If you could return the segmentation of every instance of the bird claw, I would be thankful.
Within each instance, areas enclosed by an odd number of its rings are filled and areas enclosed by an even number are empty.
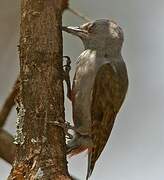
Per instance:
[[[63,56],[63,60],[65,58],[66,59],[66,63],[63,67],[63,73],[64,71],[63,75],[64,73],[64,79],[67,85],[67,96],[71,101],[71,88],[70,75],[69,75],[71,68],[71,60],[69,56]]]
[[[73,130],[74,130],[74,127],[68,122],[63,122],[53,121],[48,122],[50,123],[57,126],[61,127],[64,131],[66,138],[71,139],[73,139],[73,135],[68,132],[70,129]]]
[[[66,64],[62,67],[66,68],[63,70],[66,72],[70,72],[71,68],[71,60],[69,56],[63,56],[63,59],[66,59]]]

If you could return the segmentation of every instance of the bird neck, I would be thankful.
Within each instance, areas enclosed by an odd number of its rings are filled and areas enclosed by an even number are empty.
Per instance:
[[[96,56],[98,57],[102,57],[109,58],[121,56],[121,51],[117,49],[109,48],[94,48],[88,47],[90,48],[86,47],[85,46],[85,50],[95,51],[96,52]]]
[[[121,55],[121,50],[122,44],[113,42],[105,41],[105,40],[100,42],[87,41],[83,42],[84,44],[85,50],[90,49],[88,50],[96,51],[96,55],[98,56],[105,57],[116,57],[120,55]]]

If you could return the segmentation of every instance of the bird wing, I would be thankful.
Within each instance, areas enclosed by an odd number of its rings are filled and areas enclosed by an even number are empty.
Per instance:
[[[126,94],[128,85],[128,80],[126,67],[124,61],[119,61],[121,62],[115,62],[115,64],[108,63],[101,66],[96,76],[95,80],[92,94],[91,117],[91,125],[92,123],[91,132],[91,136],[93,143],[94,147],[88,150],[88,166],[87,179],[91,176],[96,160],[98,159],[107,142],[112,130],[116,116],[122,104]]]

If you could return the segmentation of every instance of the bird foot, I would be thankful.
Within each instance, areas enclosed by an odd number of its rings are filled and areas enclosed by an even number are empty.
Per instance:
[[[74,130],[75,128],[68,122],[63,122],[53,121],[48,122],[50,123],[57,126],[61,127],[64,131],[66,138],[71,139],[73,139],[73,135],[68,132],[70,130]]]
[[[64,67],[64,71],[69,73],[71,69],[71,60],[69,56],[63,56],[63,59],[66,59],[66,64],[62,67]]]
[[[64,79],[66,83],[67,87],[67,96],[71,101],[71,86],[70,75],[69,75],[71,68],[71,61],[69,56],[63,56],[63,59],[66,59],[66,63],[63,67],[63,73],[64,71],[63,75],[64,73]]]

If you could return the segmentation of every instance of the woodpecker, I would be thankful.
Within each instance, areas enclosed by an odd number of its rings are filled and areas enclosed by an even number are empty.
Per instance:
[[[126,66],[122,57],[121,52],[123,41],[123,32],[119,25],[113,21],[105,19],[98,20],[86,23],[78,27],[64,26],[63,30],[71,34],[79,37],[82,41],[84,45],[84,50],[78,58],[71,92],[69,96],[72,102],[73,117],[75,133],[73,139],[69,141],[67,145],[68,149],[68,154],[75,155],[85,150],[88,150],[88,167],[86,179],[90,177],[93,171],[95,164],[106,144],[113,128],[114,122],[127,93],[128,85],[128,78]]]

